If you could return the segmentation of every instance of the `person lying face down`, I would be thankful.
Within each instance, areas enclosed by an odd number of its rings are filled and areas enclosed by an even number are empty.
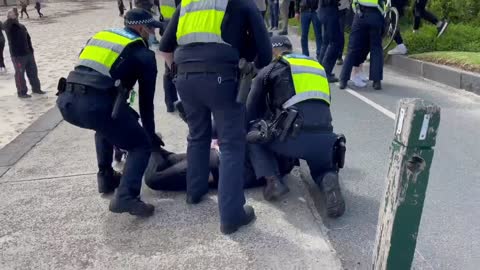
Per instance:
[[[186,190],[186,186],[187,158],[186,153],[182,153],[178,154],[170,152],[162,148],[162,151],[158,152],[152,152],[149,163],[144,175],[146,185],[154,190],[173,191],[182,191]],[[219,168],[221,160],[221,155],[215,146],[210,152],[210,162],[209,160],[210,171],[209,184],[210,188],[218,188]],[[256,179],[250,160],[246,156],[245,161],[245,178],[244,188],[252,188],[265,185],[265,178]],[[293,168],[297,164],[294,160],[281,157],[276,157],[281,165],[280,168],[282,176],[290,173]]]

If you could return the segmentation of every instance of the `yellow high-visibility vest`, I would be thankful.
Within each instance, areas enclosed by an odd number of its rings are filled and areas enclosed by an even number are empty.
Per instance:
[[[287,54],[282,57],[283,60],[289,64],[291,70],[291,74],[296,94],[288,100],[282,105],[283,108],[287,108],[303,101],[314,99],[319,99],[325,101],[329,106],[331,102],[330,89],[326,73],[323,67],[315,59],[299,54]]]
[[[193,43],[217,43],[228,44],[221,38],[221,27],[225,14],[226,9],[228,4],[228,0],[181,0],[180,16],[177,28],[176,36],[178,45],[185,45]]]
[[[357,4],[363,6],[370,7],[374,7],[378,8],[381,13],[383,14],[385,9],[385,5],[384,1],[380,0],[353,0],[352,5],[352,10],[356,11],[356,6]]]
[[[160,3],[160,8],[161,14],[164,18],[165,19],[171,19],[176,9],[175,0],[161,0]]]
[[[89,40],[80,55],[77,66],[83,66],[91,68],[106,76],[111,77],[110,72],[111,67],[116,61],[122,52],[129,44],[140,41],[145,44],[142,38],[135,34],[124,29],[110,29],[108,30],[100,31]]]

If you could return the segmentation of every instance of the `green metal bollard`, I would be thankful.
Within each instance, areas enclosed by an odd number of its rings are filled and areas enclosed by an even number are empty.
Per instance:
[[[392,143],[385,195],[380,208],[372,270],[410,270],[414,256],[418,232],[428,183],[429,173],[433,158],[438,129],[440,121],[440,108],[432,103],[419,99],[401,99],[397,115],[394,139]]]

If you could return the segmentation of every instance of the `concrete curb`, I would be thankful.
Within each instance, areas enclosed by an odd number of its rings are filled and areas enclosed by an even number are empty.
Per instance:
[[[462,89],[480,95],[480,74],[470,72],[450,67],[418,60],[404,56],[394,55],[386,58],[385,63],[395,70],[400,70],[418,76],[444,84],[458,89]]]
[[[56,106],[55,106],[42,115],[18,136],[12,141],[0,150],[0,178],[18,161],[27,153],[63,120],[63,119]]]

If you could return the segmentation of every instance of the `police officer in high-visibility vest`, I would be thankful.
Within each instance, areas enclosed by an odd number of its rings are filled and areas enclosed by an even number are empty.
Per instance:
[[[209,163],[209,151],[212,131],[211,116],[213,115],[218,133],[222,161],[220,168],[218,199],[220,216],[221,233],[230,234],[254,220],[255,215],[252,207],[246,205],[243,190],[244,163],[246,143],[245,116],[244,105],[236,102],[239,73],[238,63],[241,57],[249,61],[254,61],[257,68],[265,67],[271,60],[271,52],[268,32],[261,16],[253,1],[235,0],[224,1],[202,0],[183,0],[175,12],[162,38],[159,48],[168,65],[174,64],[175,84],[183,104],[189,129],[187,155],[188,164],[187,177],[187,204],[197,204],[208,191]]]
[[[381,82],[383,79],[383,59],[382,36],[384,29],[384,18],[383,16],[385,0],[353,0],[352,7],[355,13],[350,36],[347,56],[346,56],[340,77],[340,89],[345,89],[351,73],[353,65],[364,54],[365,48],[369,48],[370,54],[370,74],[369,78],[373,83],[374,90],[382,90]]]
[[[163,77],[163,86],[165,95],[164,98],[167,112],[174,112],[175,109],[174,104],[178,100],[177,93],[175,86],[173,82],[173,73],[169,67],[165,63],[165,71]],[[160,5],[161,19],[167,26],[175,11],[177,6],[180,4],[180,0],[160,0]]]
[[[57,100],[57,104],[64,119],[68,122],[76,126],[96,131],[95,140],[99,171],[97,175],[99,193],[107,194],[116,191],[109,207],[110,211],[117,213],[127,212],[133,215],[146,217],[152,215],[154,211],[154,206],[145,203],[139,198],[143,175],[147,165],[151,151],[159,150],[163,142],[155,133],[154,112],[154,107],[153,103],[157,71],[155,55],[146,45],[149,36],[160,23],[153,18],[150,13],[142,9],[135,8],[125,13],[125,29],[111,29],[98,32],[87,43],[80,54],[78,63],[66,80],[62,78],[59,82],[59,96]],[[113,146],[117,146],[129,152],[122,176],[112,170]],[[139,105],[142,127],[138,122],[138,115],[127,103],[128,93],[137,81],[139,85]]]
[[[251,128],[247,136],[249,144],[249,153],[257,178],[265,178],[267,182],[264,192],[264,198],[269,201],[278,200],[289,191],[285,179],[279,174],[280,168],[274,156],[278,155],[290,158],[304,159],[308,164],[312,178],[325,191],[327,213],[331,217],[339,217],[345,212],[345,205],[339,185],[339,169],[343,167],[345,148],[345,139],[343,135],[338,135],[333,132],[332,119],[330,108],[331,101],[329,84],[324,68],[314,59],[301,54],[292,53],[292,46],[290,40],[284,36],[273,36],[272,42],[274,61],[260,72],[255,79],[250,93],[247,100],[247,118],[251,124]]]

